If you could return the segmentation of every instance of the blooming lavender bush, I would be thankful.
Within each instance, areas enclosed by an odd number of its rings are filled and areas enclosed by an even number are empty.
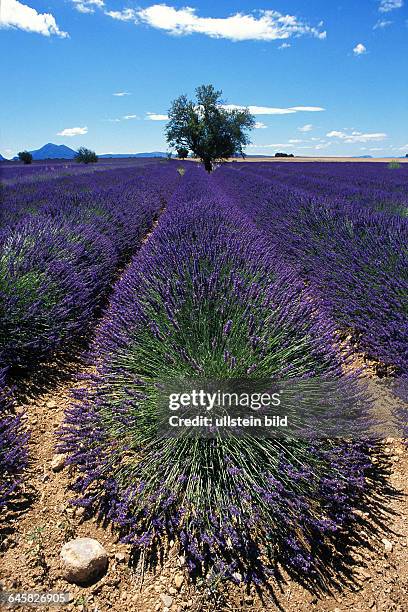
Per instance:
[[[408,257],[406,246],[408,239],[408,223],[405,217],[396,213],[408,205],[401,178],[391,179],[389,186],[378,167],[376,180],[368,171],[368,178],[363,177],[366,170],[361,170],[357,197],[348,183],[344,192],[342,186],[347,177],[343,164],[336,164],[333,179],[315,183],[313,176],[329,172],[324,165],[303,175],[294,168],[275,169],[263,168],[238,170],[223,167],[213,178],[234,200],[244,213],[270,234],[282,257],[296,267],[303,278],[313,285],[322,305],[335,320],[340,331],[351,335],[358,349],[370,357],[394,367],[401,373],[408,372]],[[385,194],[388,186],[387,200],[378,195],[379,181]]]
[[[130,170],[98,172],[98,182],[93,175],[70,178],[68,188],[64,178],[29,183],[18,191],[11,187],[5,189],[4,210],[7,214],[8,223],[0,233],[0,366],[31,366],[61,349],[67,347],[72,339],[79,339],[86,333],[111,284],[116,269],[140,244],[179,178],[175,168],[156,166],[145,174],[132,176]]]
[[[320,440],[314,442],[291,438],[282,440],[232,436],[212,440],[169,438],[157,432],[157,385],[166,380],[204,378],[229,379],[299,379],[316,377],[342,379],[342,363],[335,350],[333,322],[317,310],[312,296],[295,274],[278,264],[278,252],[271,248],[269,237],[255,228],[197,168],[185,175],[182,187],[175,193],[159,225],[116,288],[110,308],[103,321],[93,348],[98,370],[87,391],[81,392],[66,417],[61,448],[81,473],[74,488],[80,495],[79,502],[119,525],[125,541],[151,551],[168,539],[177,539],[192,574],[214,572],[235,579],[238,573],[246,580],[265,580],[279,561],[303,574],[317,574],[322,548],[352,519],[354,505],[365,488],[365,473],[370,463],[365,448],[350,443]]]
[[[5,372],[0,369],[0,512],[3,511],[11,497],[17,490],[21,482],[22,475],[27,463],[27,445],[28,437],[27,433],[22,425],[21,418],[14,415],[11,409],[9,395],[5,386]]]

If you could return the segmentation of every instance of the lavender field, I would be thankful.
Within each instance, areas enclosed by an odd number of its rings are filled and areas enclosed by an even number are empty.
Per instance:
[[[58,454],[64,456],[69,503],[88,520],[95,516],[111,527],[130,552],[130,562],[151,567],[155,559],[177,553],[185,580],[265,587],[285,572],[293,581],[317,590],[334,581],[340,589],[352,565],[348,552],[358,531],[360,547],[370,539],[361,528],[361,515],[379,514],[387,503],[383,441],[374,435],[305,438],[288,435],[278,439],[235,435],[205,439],[170,438],[157,432],[155,415],[159,386],[166,380],[332,380],[350,390],[350,403],[363,394],[362,379],[403,389],[408,371],[408,163],[394,169],[383,163],[225,163],[209,175],[194,161],[142,160],[107,160],[91,168],[72,163],[5,164],[1,167],[0,264],[0,517],[10,514],[31,483],[28,476],[35,460],[32,439],[41,444],[41,434],[22,413],[28,402],[44,393],[38,386],[54,363],[63,375],[66,364],[78,363],[74,392],[52,437]],[[391,418],[403,425],[404,416],[397,410],[405,396],[402,390]],[[366,405],[377,405],[371,396]]]

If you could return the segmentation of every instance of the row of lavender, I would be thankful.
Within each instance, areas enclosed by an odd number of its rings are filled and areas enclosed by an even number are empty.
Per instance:
[[[307,170],[298,169],[299,163],[271,169],[267,166],[244,164],[237,169],[230,166],[219,169],[214,176],[214,181],[227,192],[246,215],[269,233],[271,241],[277,246],[281,257],[296,267],[300,276],[313,285],[322,305],[335,320],[339,330],[345,335],[351,335],[357,349],[381,363],[395,367],[401,373],[408,372],[408,221],[406,217],[395,213],[392,203],[407,207],[406,172],[375,165],[376,172],[370,167],[355,164],[347,182],[348,164],[337,164],[330,181],[330,169],[310,169],[312,177],[306,176]],[[376,181],[382,183],[388,199],[387,213],[378,211],[378,190],[369,186]],[[327,177],[317,190],[321,195],[313,195],[314,174]],[[358,181],[365,197],[354,198],[349,195]],[[387,188],[387,176],[390,184]]]
[[[98,331],[92,351],[99,368],[68,413],[61,448],[81,473],[75,487],[80,496],[78,503],[118,524],[125,540],[150,553],[170,540],[176,540],[192,574],[203,574],[209,571],[237,580],[264,580],[273,573],[278,561],[294,572],[317,577],[335,535],[355,519],[354,509],[365,492],[365,475],[371,466],[367,447],[336,441],[310,441],[299,439],[257,439],[250,435],[234,435],[212,439],[169,437],[158,429],[157,407],[158,390],[165,380],[308,379],[344,380],[342,359],[335,350],[335,326],[330,317],[317,309],[312,293],[287,265],[281,265],[279,249],[273,247],[268,234],[256,227],[200,168],[189,168],[159,224],[116,287],[110,307]],[[346,378],[347,385],[353,388],[354,380]]]
[[[23,425],[21,420],[21,416],[16,416],[13,411],[11,397],[6,393],[5,380],[5,371],[0,370],[0,511],[5,507],[10,498],[19,486],[23,477],[24,470],[27,464],[27,447],[28,435],[26,429]]]
[[[408,216],[408,164],[403,164],[397,169],[390,169],[387,164],[379,163],[314,163],[285,164],[273,164],[269,163],[247,164],[241,167],[246,172],[251,172],[280,185],[288,185],[292,188],[301,190],[313,196],[322,196],[346,204],[350,203],[355,206],[391,214],[399,214],[403,216]]]
[[[0,306],[2,315],[0,319],[0,365],[27,367],[51,356],[71,339],[80,337],[86,330],[112,282],[116,270],[138,247],[174,187],[177,175],[176,170],[168,165],[154,165],[146,171],[137,167],[63,178],[6,186],[3,191],[2,223],[0,233]]]
[[[114,279],[117,269],[140,245],[180,177],[172,166],[155,164],[144,169],[143,165],[75,176],[54,178],[50,180],[19,181],[3,187],[0,238],[0,369],[2,373],[0,384],[0,434],[2,445],[0,453],[0,491],[0,506],[4,501],[14,474],[16,479],[25,457],[25,433],[19,437],[14,433],[21,430],[20,424],[10,416],[10,403],[6,398],[5,375],[17,371],[24,372],[38,368],[43,360],[48,360],[86,335],[100,308]]]

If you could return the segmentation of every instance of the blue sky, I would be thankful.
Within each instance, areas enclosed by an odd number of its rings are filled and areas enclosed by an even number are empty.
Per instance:
[[[166,150],[164,131],[166,113],[172,99],[183,93],[192,94],[197,85],[210,82],[222,91],[227,104],[248,105],[256,115],[257,124],[248,153],[272,154],[278,150],[308,155],[353,155],[398,156],[408,154],[408,0],[265,0],[208,2],[188,0],[159,2],[142,0],[1,0],[0,27],[0,76],[2,85],[0,112],[0,153],[9,158],[23,148],[34,149],[48,142],[63,143],[73,148],[83,145],[95,149],[98,153]]]

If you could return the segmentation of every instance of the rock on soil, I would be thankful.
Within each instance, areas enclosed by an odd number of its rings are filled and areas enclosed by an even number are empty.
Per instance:
[[[171,596],[162,594],[160,597],[165,607],[169,608],[171,607],[173,602],[173,598]]]
[[[96,580],[105,572],[108,564],[108,557],[106,551],[97,540],[90,538],[77,538],[66,543],[63,547],[60,554],[63,577],[69,582],[80,584],[86,584]]]
[[[62,470],[64,468],[65,464],[65,456],[62,454],[55,454],[51,462],[51,467],[54,472],[58,472]]]

